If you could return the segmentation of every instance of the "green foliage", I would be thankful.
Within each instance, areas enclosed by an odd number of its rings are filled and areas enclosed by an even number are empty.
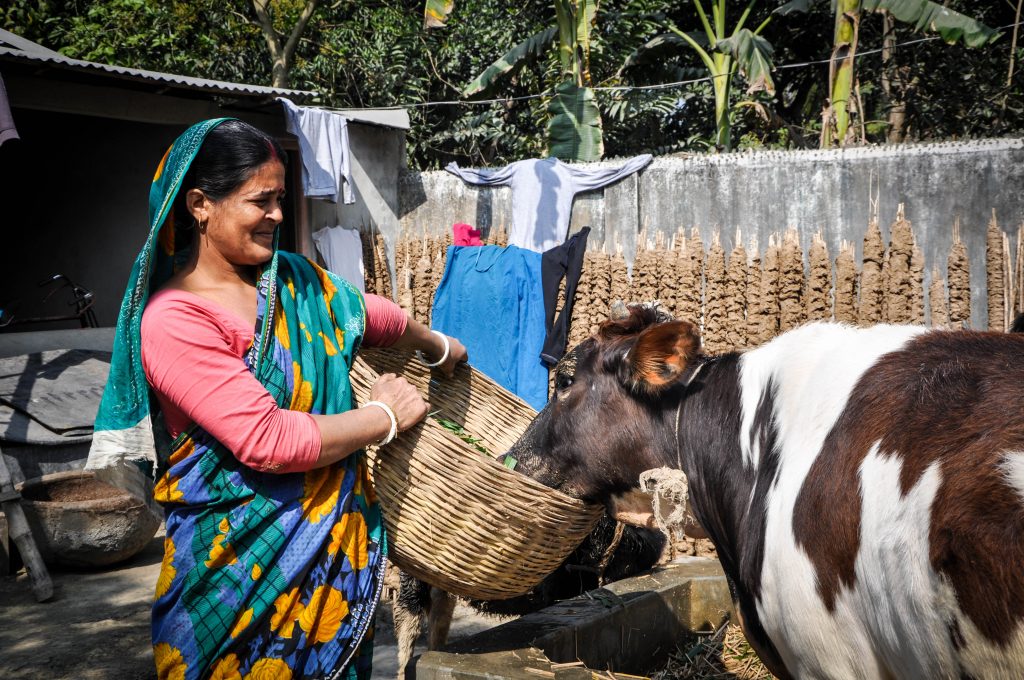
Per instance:
[[[773,67],[771,59],[773,52],[773,46],[762,37],[757,35],[748,29],[744,28],[737,31],[730,37],[716,42],[715,51],[730,54],[736,61],[741,72],[745,77],[748,83],[747,93],[752,94],[762,90],[774,95],[775,85],[771,74]]]
[[[546,26],[551,8],[540,0],[516,5],[495,0],[462,0],[456,4],[444,28],[424,32],[420,24],[420,14],[413,3],[377,4],[354,2],[346,4],[344,14],[315,16],[292,77],[294,86],[320,90],[325,94],[325,103],[335,106],[394,106],[417,102],[462,100],[462,87],[501,55]],[[503,81],[501,95],[510,98],[502,103],[473,105],[457,104],[409,108],[412,126],[406,142],[410,167],[439,168],[451,160],[477,165],[508,162],[543,152],[545,112],[540,99],[517,101],[513,98],[543,92],[545,67],[512,74]]]
[[[947,7],[928,0],[863,0],[862,7],[865,11],[885,11],[891,14],[896,20],[912,26],[918,32],[938,32],[946,42],[953,43],[961,40],[970,47],[980,47],[996,39],[999,35],[998,31],[986,26],[970,16],[956,12]]]
[[[513,75],[526,64],[539,61],[554,43],[559,31],[558,26],[552,26],[531,36],[519,44],[491,65],[464,88],[462,92],[463,96],[470,97],[480,94],[488,94],[492,92],[504,76]]]
[[[759,0],[750,0],[732,27],[727,29],[727,0],[711,0],[712,20],[707,17],[702,0],[690,0],[689,4],[696,13],[701,31],[683,31],[669,18],[661,29],[669,31],[646,42],[623,63],[622,71],[635,67],[638,63],[651,61],[653,54],[667,54],[674,50],[690,51],[696,55],[706,70],[715,101],[714,116],[716,147],[725,150],[731,148],[733,80],[738,70],[748,81],[747,94],[763,91],[774,95],[775,85],[772,75],[772,45],[759,35],[769,23],[769,14],[753,32],[745,26]]]
[[[438,416],[434,412],[430,414],[441,426],[472,446],[479,452],[485,454],[489,454],[488,450],[480,444],[482,439],[474,437],[464,430],[462,426],[455,422]]]
[[[597,0],[554,0],[556,23],[521,42],[491,65],[463,89],[463,95],[468,96],[493,91],[498,84],[527,64],[538,62],[553,44],[557,44],[560,72],[554,88],[555,92],[547,106],[549,116],[547,127],[549,153],[565,160],[576,161],[588,161],[599,160],[603,153],[601,115],[594,92],[590,88],[592,81],[590,70],[590,52],[593,42],[591,35],[596,26],[598,6]]]
[[[267,58],[258,29],[241,16],[216,0],[167,1],[147,0],[106,0],[99,2],[84,0],[66,0],[62,2],[33,2],[26,0],[13,0],[6,10],[0,10],[4,28],[73,58],[204,78],[239,81],[249,74],[249,82],[262,82],[250,76],[260,72]]]
[[[300,41],[291,76],[292,88],[319,90],[324,104],[334,106],[391,106],[462,99],[461,88],[516,46],[552,25],[552,0],[457,0],[444,28],[423,31],[424,0],[335,0],[321,3]],[[270,84],[271,62],[250,2],[207,0],[8,0],[0,5],[0,26],[72,57],[227,81]],[[640,87],[706,78],[707,66],[693,49],[677,49],[682,42],[650,45],[670,22],[712,54],[733,57],[714,50],[691,0],[601,0],[599,28],[590,34],[588,73],[601,113],[605,156],[703,151],[716,146],[715,93],[709,80],[656,89],[605,89],[623,86]],[[906,140],[963,138],[1024,133],[1024,40],[1018,40],[1016,70],[1008,85],[1009,35],[977,49],[938,40],[897,47],[888,63],[875,50],[882,46],[882,14],[870,11],[861,16],[856,78],[864,108],[864,137],[869,142],[886,142],[893,99],[881,85],[883,72],[899,84],[906,107]],[[455,160],[465,165],[497,165],[545,153],[548,100],[520,98],[554,90],[563,72],[557,51],[549,48],[496,82],[492,95],[504,101],[485,104],[453,104],[410,108],[411,126],[407,144],[409,167],[431,169]],[[772,70],[775,95],[762,90],[748,95],[749,73],[728,94],[733,138],[739,148],[817,147],[828,83],[828,64]],[[834,22],[828,1],[810,2],[807,12],[778,16],[759,34],[773,46],[772,62],[777,65],[822,61],[831,55]],[[1013,23],[1015,5],[948,0],[947,7],[995,29]],[[282,28],[300,11],[301,0],[274,0],[270,8]],[[760,0],[744,24],[753,31],[783,3],[777,0]],[[892,35],[897,45],[921,38],[915,25],[898,21]],[[732,15],[748,3],[728,3]]]

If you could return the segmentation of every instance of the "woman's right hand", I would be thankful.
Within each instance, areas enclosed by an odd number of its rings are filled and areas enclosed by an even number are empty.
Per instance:
[[[428,404],[422,397],[417,389],[404,378],[391,373],[382,374],[370,390],[370,401],[380,401],[390,406],[396,418],[399,432],[403,432],[424,419],[428,411]]]

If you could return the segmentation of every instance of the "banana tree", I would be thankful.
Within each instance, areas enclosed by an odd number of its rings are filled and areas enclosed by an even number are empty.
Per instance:
[[[670,23],[665,26],[669,32],[657,36],[643,45],[630,56],[623,65],[623,70],[642,63],[652,55],[668,50],[688,47],[697,53],[711,77],[715,103],[716,146],[726,150],[731,148],[731,108],[729,104],[734,78],[738,70],[746,78],[748,95],[762,90],[774,95],[775,85],[771,75],[773,47],[761,34],[770,21],[771,15],[752,31],[744,26],[759,0],[750,1],[731,30],[727,30],[726,17],[726,0],[712,0],[710,21],[701,0],[690,0],[700,20],[704,33],[685,33]]]
[[[822,147],[845,144],[850,123],[849,102],[855,80],[855,61],[860,23],[863,12],[886,12],[896,21],[913,26],[916,31],[936,32],[948,43],[962,42],[969,47],[981,47],[1000,37],[998,32],[968,16],[949,9],[929,0],[832,0],[835,23],[834,42],[830,63],[829,100],[823,113]],[[775,10],[781,14],[807,11],[812,3],[825,0],[794,0]]]
[[[560,67],[559,78],[554,94],[547,103],[548,121],[547,127],[548,153],[566,160],[586,161],[599,160],[603,154],[602,121],[592,84],[589,68],[589,55],[598,7],[598,0],[554,0],[556,25],[530,36],[492,64],[464,88],[462,94],[466,97],[486,95],[494,91],[501,81],[512,76],[526,65],[542,60],[557,42]]]

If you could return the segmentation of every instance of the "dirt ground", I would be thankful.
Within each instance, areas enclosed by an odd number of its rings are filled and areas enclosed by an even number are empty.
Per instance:
[[[150,641],[150,605],[162,557],[162,530],[142,552],[126,563],[104,571],[81,571],[50,569],[56,596],[45,604],[34,601],[26,575],[0,578],[0,677],[6,680],[148,680],[155,677]],[[393,680],[397,673],[397,650],[391,624],[390,603],[383,602],[379,608],[374,659],[374,678]],[[449,640],[474,634],[498,624],[500,620],[479,613],[460,605],[456,610]],[[417,653],[426,650],[424,635],[417,642]]]

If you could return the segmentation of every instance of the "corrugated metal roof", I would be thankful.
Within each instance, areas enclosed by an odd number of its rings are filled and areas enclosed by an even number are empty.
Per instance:
[[[329,110],[339,113],[350,120],[357,122],[405,130],[410,129],[410,121],[408,111],[402,108],[370,109],[338,108],[330,108]]]
[[[318,92],[287,89],[218,81],[109,65],[69,58],[7,31],[0,30],[0,58],[14,59],[19,61],[51,64],[58,67],[113,76],[125,79],[220,94],[232,95],[274,97],[281,96],[302,101],[318,96]]]

